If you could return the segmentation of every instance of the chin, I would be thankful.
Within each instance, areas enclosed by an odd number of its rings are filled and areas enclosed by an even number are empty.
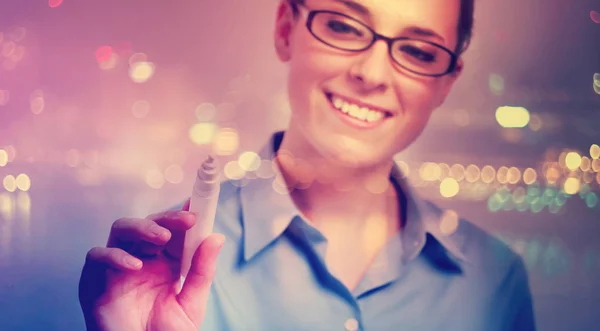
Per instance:
[[[337,136],[317,142],[318,148],[322,154],[336,166],[356,169],[377,167],[390,161],[392,156],[377,150],[375,147],[345,136]]]

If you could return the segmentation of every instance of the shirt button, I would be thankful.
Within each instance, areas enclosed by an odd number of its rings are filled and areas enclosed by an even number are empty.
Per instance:
[[[359,327],[359,325],[358,321],[354,318],[348,318],[350,319],[346,320],[345,325],[344,323],[345,330],[350,331],[357,331]]]

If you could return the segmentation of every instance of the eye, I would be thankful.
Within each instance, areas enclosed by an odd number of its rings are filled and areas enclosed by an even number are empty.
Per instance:
[[[403,45],[400,47],[400,51],[419,61],[429,63],[435,62],[436,60],[436,54],[431,52],[428,52],[424,50],[414,46],[410,45]]]
[[[363,37],[363,33],[354,27],[341,21],[332,19],[327,22],[327,26],[332,32],[342,34],[353,34],[359,37]]]

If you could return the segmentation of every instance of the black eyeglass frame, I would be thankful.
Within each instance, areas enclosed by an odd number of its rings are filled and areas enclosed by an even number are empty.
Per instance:
[[[388,53],[391,59],[400,67],[408,71],[418,75],[432,77],[440,77],[454,72],[457,66],[458,57],[456,53],[443,46],[433,42],[416,38],[404,37],[390,38],[375,32],[372,28],[353,17],[339,12],[327,10],[311,10],[307,8],[309,11],[306,23],[306,27],[313,37],[325,44],[333,48],[350,52],[362,52],[372,47],[375,42],[382,40],[386,42],[388,46]],[[369,31],[373,36],[373,37],[370,43],[364,47],[359,49],[348,49],[333,45],[317,36],[312,30],[312,26],[315,16],[322,13],[331,14],[342,16],[355,22]],[[450,55],[451,59],[449,66],[444,72],[437,74],[428,74],[410,69],[398,62],[392,54],[392,45],[396,42],[403,40],[412,40],[427,43],[444,51]],[[298,3],[294,3],[293,6],[299,5]]]

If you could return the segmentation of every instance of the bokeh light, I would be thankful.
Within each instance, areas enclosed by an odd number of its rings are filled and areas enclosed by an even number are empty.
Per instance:
[[[30,101],[30,108],[33,114],[40,114],[44,109],[45,105],[45,101],[43,97],[44,96],[34,96]]]
[[[117,66],[119,59],[119,57],[115,52],[111,53],[109,58],[105,61],[98,62],[98,67],[103,70],[107,71],[113,69]]]
[[[148,170],[145,175],[145,181],[147,185],[151,188],[155,189],[159,189],[163,187],[165,183],[165,178],[160,170],[159,170],[155,168]]]
[[[403,178],[407,178],[410,174],[410,169],[407,163],[403,161],[397,161],[397,165],[400,171]]]
[[[197,106],[195,110],[195,114],[197,119],[202,122],[206,122],[211,121],[215,119],[216,111],[216,107],[214,104],[210,103],[206,102],[208,103],[203,103]]]
[[[596,144],[592,144],[594,145],[591,145],[589,153],[590,153],[591,158],[595,160],[600,158],[600,146]]]
[[[501,166],[497,171],[496,175],[497,181],[501,184],[506,184],[508,181],[508,172],[509,168],[505,166]]]
[[[136,63],[145,62],[148,60],[148,56],[144,53],[138,52],[139,53],[135,53],[130,56],[128,62],[130,67],[133,67]]]
[[[14,176],[12,175],[8,175],[4,177],[3,182],[3,186],[6,191],[11,192],[15,192],[17,188],[16,184],[16,180]]]
[[[547,168],[546,173],[546,181],[550,184],[555,184],[561,176],[561,172],[557,165],[552,165]]]
[[[0,149],[0,167],[3,167],[7,165],[8,163],[8,156],[7,152],[3,149]]]
[[[209,144],[213,141],[217,132],[217,126],[213,123],[197,123],[190,128],[189,133],[189,137],[191,141],[198,145],[202,145]]]
[[[496,173],[495,169],[491,166],[489,165],[487,165],[483,167],[481,173],[481,178],[484,183],[488,184],[494,181],[495,177],[496,177]]]
[[[586,197],[586,204],[589,208],[593,208],[597,206],[598,202],[598,196],[596,193],[592,192],[590,192]]]
[[[139,83],[143,83],[149,80],[153,76],[155,71],[155,67],[153,62],[137,62],[132,65],[129,72],[131,78],[134,82]]]
[[[441,232],[445,235],[450,235],[454,233],[455,233],[458,228],[459,224],[459,218],[458,213],[452,210],[445,210],[441,216],[440,227]]]
[[[239,147],[239,136],[237,130],[230,128],[221,128],[217,133],[213,145],[216,154],[224,156],[232,155],[236,153]]]
[[[541,130],[542,126],[543,126],[543,122],[541,118],[538,114],[531,114],[530,119],[529,126],[528,126],[531,130],[535,132]]]
[[[454,178],[446,178],[440,182],[440,193],[443,197],[448,198],[449,198],[453,197],[457,195],[460,189],[459,184]]]
[[[591,164],[592,171],[596,172],[600,172],[600,159],[596,159],[592,161],[592,166]]]
[[[579,179],[575,177],[570,177],[565,180],[563,188],[564,192],[568,194],[573,195],[578,193],[581,187],[581,184]]]
[[[528,110],[523,107],[519,107],[503,106],[496,109],[496,120],[502,127],[507,128],[522,128],[528,125],[530,120],[530,114]]]
[[[490,91],[496,95],[500,95],[503,94],[504,90],[504,80],[502,76],[495,74],[491,74],[489,78],[489,85]]]
[[[591,169],[591,161],[588,157],[584,156],[581,159],[580,169],[585,172]]]
[[[79,151],[75,149],[71,149],[66,152],[65,157],[65,164],[70,167],[77,167],[81,161],[81,157]]]
[[[172,184],[178,184],[182,182],[184,178],[184,174],[183,170],[180,165],[175,164],[171,164],[173,165],[168,166],[165,170],[164,176],[166,181]]]
[[[31,187],[31,181],[28,175],[26,174],[20,174],[16,177],[15,181],[16,187],[20,190],[24,192],[28,191]]]
[[[238,161],[231,161],[227,162],[224,168],[224,174],[228,179],[233,180],[239,180],[243,178],[245,176],[246,172],[240,165]]]
[[[537,179],[537,175],[536,171],[532,168],[527,168],[523,173],[523,182],[524,180],[525,184],[530,185],[534,183]]]
[[[463,165],[459,164],[455,164],[450,167],[450,173],[451,177],[455,179],[460,182],[461,181],[465,178],[465,169]]]
[[[239,164],[241,168],[245,171],[254,171],[258,170],[261,164],[261,160],[259,156],[259,155],[254,152],[249,151],[241,154],[238,159]]]
[[[580,155],[576,152],[568,152],[565,158],[565,164],[568,169],[573,171],[577,169],[581,166],[582,159]]]
[[[63,0],[48,0],[49,7],[52,8],[56,8],[62,4],[63,2]]]
[[[146,100],[138,100],[133,104],[132,109],[132,113],[135,118],[145,118],[148,114],[150,110],[150,103]]]
[[[431,162],[426,162],[421,165],[421,166],[419,170],[419,174],[422,179],[428,181],[434,181],[440,179],[441,175],[441,169],[439,165],[435,163]]]
[[[102,46],[97,49],[95,54],[97,62],[105,62],[110,60],[112,56],[113,52],[113,51],[112,47],[108,46]]]
[[[468,182],[473,183],[479,180],[481,173],[480,169],[475,165],[471,164],[469,165],[468,165],[465,171],[465,178]]]
[[[256,172],[257,177],[265,179],[273,177],[275,173],[273,166],[273,162],[270,160],[262,160],[259,168]]]
[[[520,181],[521,177],[521,173],[519,169],[515,167],[512,167],[508,169],[507,176],[507,180],[509,184],[516,184]]]

